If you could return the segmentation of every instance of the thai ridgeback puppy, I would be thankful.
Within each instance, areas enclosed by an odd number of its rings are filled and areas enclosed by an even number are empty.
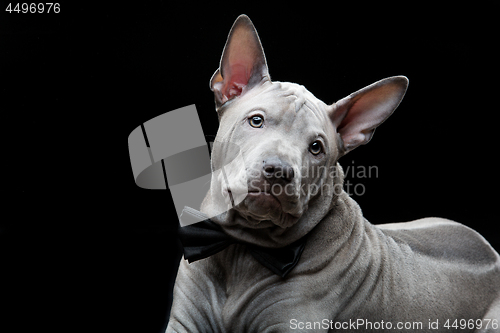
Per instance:
[[[482,236],[464,225],[441,218],[427,218],[405,223],[373,225],[364,218],[360,208],[342,188],[343,172],[337,161],[345,154],[370,140],[375,130],[399,105],[409,84],[405,76],[390,77],[368,86],[330,105],[325,104],[302,86],[294,83],[271,81],[264,53],[256,30],[248,17],[242,14],[233,25],[226,43],[219,67],[210,82],[220,123],[212,155],[212,170],[225,169],[212,177],[210,188],[200,209],[215,230],[233,241],[223,241],[207,232],[183,240],[186,260],[188,248],[198,249],[212,242],[207,253],[190,253],[190,262],[181,260],[174,289],[173,303],[167,332],[354,332],[499,332],[500,306],[500,257]],[[236,155],[231,149],[241,153],[243,163],[226,163]],[[220,243],[226,244],[221,248],[213,249]]]

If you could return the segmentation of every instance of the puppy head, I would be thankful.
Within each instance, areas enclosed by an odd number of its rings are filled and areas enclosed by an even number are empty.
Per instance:
[[[352,149],[369,141],[375,129],[391,114],[401,101],[407,88],[408,80],[401,76],[384,79],[362,89],[331,105],[325,104],[302,86],[293,83],[271,82],[264,53],[256,30],[248,17],[242,14],[233,25],[224,49],[219,69],[215,72],[210,82],[210,86],[215,96],[215,101],[220,123],[212,155],[212,169],[222,171],[213,175],[211,187],[212,205],[217,206],[220,211],[229,210],[224,219],[217,221],[232,235],[243,240],[266,246],[283,246],[305,235],[326,215],[335,199],[342,191],[342,172],[336,161]]]

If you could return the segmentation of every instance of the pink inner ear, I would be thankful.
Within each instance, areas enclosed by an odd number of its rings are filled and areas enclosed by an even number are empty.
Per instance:
[[[243,64],[231,64],[229,76],[227,82],[224,86],[223,95],[228,99],[241,95],[243,89],[248,83],[251,74],[251,70]]]

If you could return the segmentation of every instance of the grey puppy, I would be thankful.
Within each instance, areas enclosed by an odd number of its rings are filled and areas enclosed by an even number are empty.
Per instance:
[[[458,329],[462,331],[499,332],[500,306],[500,257],[482,236],[466,226],[442,218],[427,218],[405,223],[373,225],[364,218],[358,205],[342,190],[343,174],[338,159],[353,149],[370,141],[375,129],[399,106],[409,83],[404,75],[387,78],[366,87],[331,105],[323,103],[302,86],[292,83],[271,81],[262,47],[255,28],[247,16],[241,15],[233,25],[224,49],[219,68],[211,79],[210,86],[214,93],[220,124],[212,157],[212,170],[219,170],[235,153],[231,149],[237,146],[244,162],[225,166],[225,174],[212,177],[211,186],[201,208],[229,236],[244,243],[270,248],[282,248],[308,235],[299,263],[283,278],[262,265],[249,253],[248,246],[240,243],[231,245],[216,254],[190,264],[182,259],[175,284],[172,309],[167,332],[256,332],[411,331],[448,332]]]

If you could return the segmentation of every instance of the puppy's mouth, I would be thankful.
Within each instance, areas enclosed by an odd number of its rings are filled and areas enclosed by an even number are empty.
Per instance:
[[[291,226],[300,218],[300,214],[285,211],[281,200],[272,193],[265,191],[249,191],[245,199],[240,203],[233,207],[251,224],[255,226],[259,225],[263,221],[272,221],[274,224],[284,228]],[[228,190],[229,198],[233,197],[232,192]]]
[[[273,194],[268,192],[262,191],[249,191],[247,197],[249,197],[262,203],[267,204],[272,206],[276,206],[276,208],[282,209],[282,206],[280,200]]]
[[[256,200],[262,203],[269,205],[274,206],[277,208],[281,208],[281,203],[279,199],[273,194],[265,191],[248,191],[247,196],[247,198],[249,198],[252,200]],[[233,194],[231,190],[227,188],[227,192],[233,206],[234,208],[235,204]]]

